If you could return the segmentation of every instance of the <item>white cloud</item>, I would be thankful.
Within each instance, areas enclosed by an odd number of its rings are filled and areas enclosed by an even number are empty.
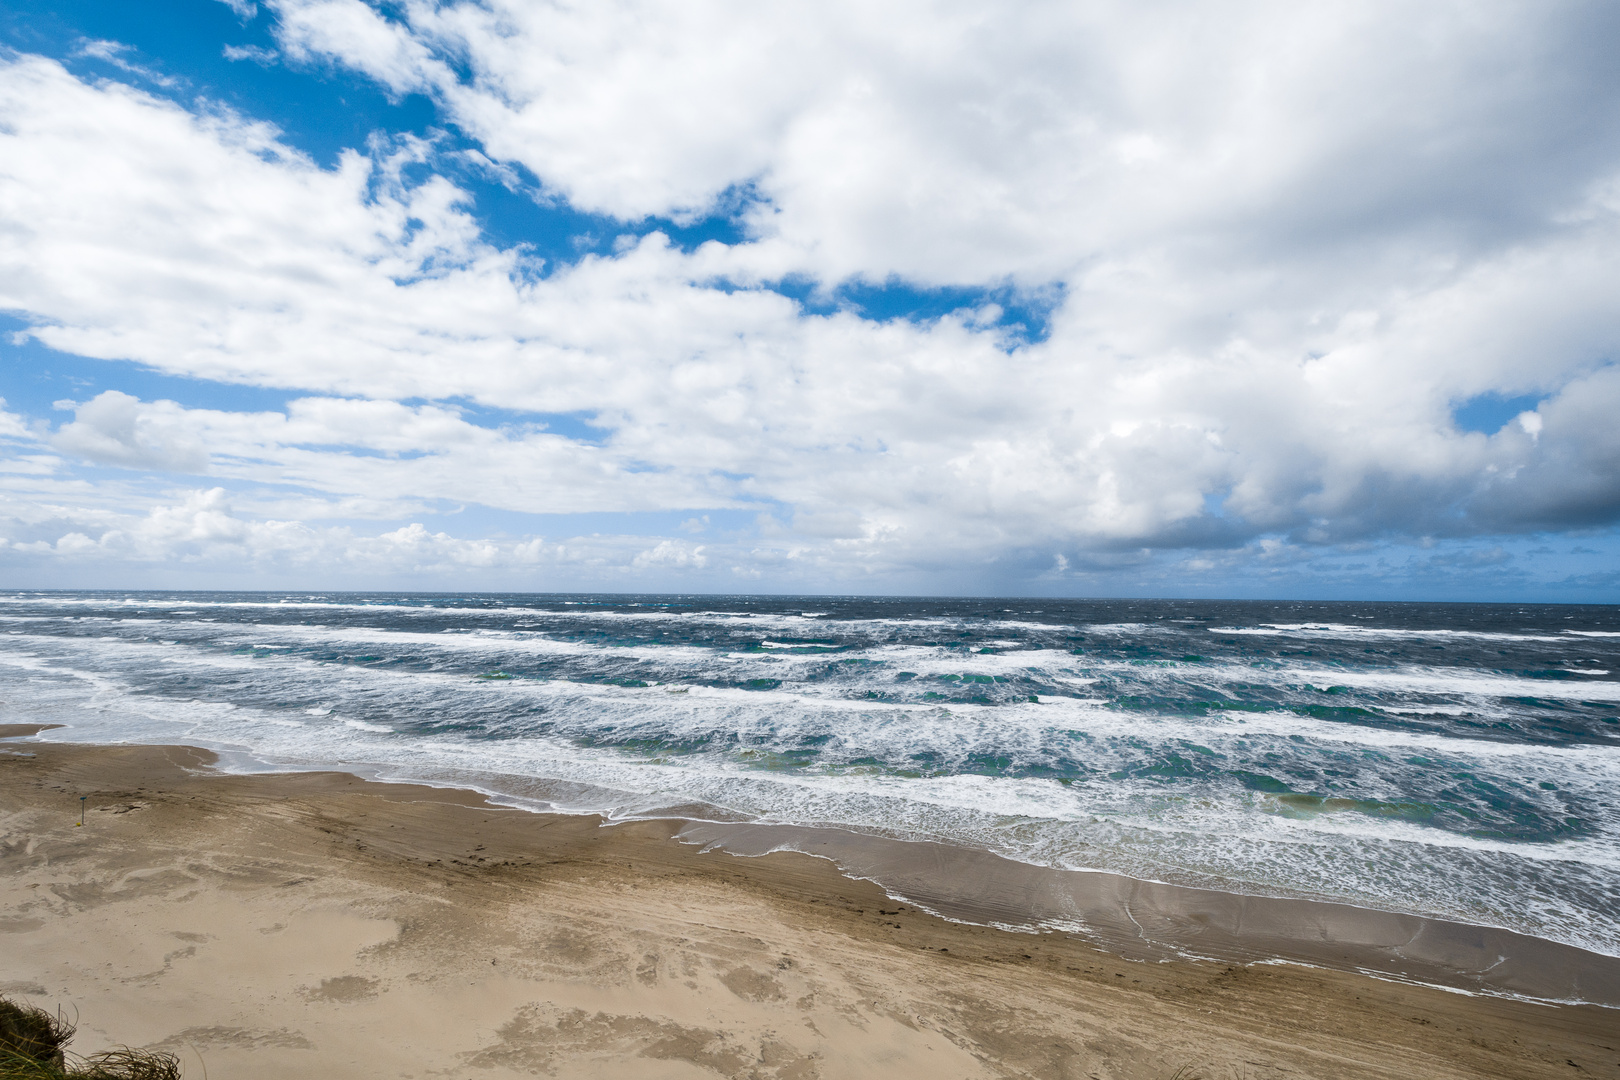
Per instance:
[[[400,4],[387,19],[357,0],[278,0],[280,47],[295,62],[349,64],[397,93],[424,90],[481,143],[478,164],[515,188],[518,163],[576,207],[621,216],[700,214],[729,190],[752,184],[751,240],[684,253],[656,233],[556,268],[486,240],[462,191],[434,170],[463,150],[386,136],[323,170],[262,123],[203,104],[189,109],[114,83],[87,84],[47,59],[0,62],[0,309],[20,314],[50,347],[201,378],[282,388],[294,398],[282,411],[204,410],[106,391],[5,466],[15,542],[114,552],[248,550],[260,559],[365,559],[409,567],[578,565],[734,574],[866,575],[1026,562],[1035,576],[1154,547],[1239,545],[1273,533],[1316,544],[1391,536],[1464,535],[1602,524],[1620,515],[1619,378],[1605,363],[1620,345],[1620,137],[1606,125],[1617,82],[1601,61],[1602,9],[1440,6],[1239,4],[1218,20],[1196,5],[1028,4],[991,16],[965,6]],[[365,539],[309,523],[341,516],[414,521],[434,499],[529,513],[766,507],[779,531],[733,541],[460,539],[419,522]],[[752,284],[793,271],[828,287],[845,278],[1061,287],[1046,341],[1021,345],[996,328],[986,300],[929,324],[816,314]],[[132,470],[200,471],[233,488],[235,540],[161,525],[151,487],[84,482],[47,451]],[[1454,429],[1450,407],[1485,391],[1550,395],[1529,417],[1488,437]],[[543,429],[554,412],[596,417],[600,446]],[[542,416],[491,428],[462,403]],[[35,439],[22,417],[0,434]]]
[[[81,565],[97,563],[128,567],[190,567],[194,571],[232,575],[281,573],[331,582],[359,579],[409,580],[417,575],[537,575],[555,587],[582,575],[599,584],[624,584],[640,571],[700,570],[708,564],[703,548],[665,542],[648,549],[643,537],[595,535],[554,542],[536,536],[495,540],[457,537],[418,522],[368,535],[344,526],[312,526],[303,522],[247,517],[222,487],[175,492],[175,500],[155,502],[144,514],[64,512],[40,524],[48,535],[33,540],[0,538],[0,550],[16,557]],[[9,525],[14,537],[19,523],[0,514],[0,529]]]
[[[278,56],[275,50],[253,45],[241,46],[225,45],[222,50],[222,54],[227,60],[236,61],[248,60],[261,65],[267,65],[275,61]]]
[[[7,411],[5,407],[5,398],[0,398],[0,439],[28,439],[30,434],[26,421],[21,415]]]
[[[361,68],[399,93],[423,87],[425,78],[444,66],[432,57],[429,49],[400,27],[383,19],[362,3],[310,4],[283,12],[277,33],[286,54],[293,60],[307,59],[316,54],[334,54]]]
[[[706,483],[701,476],[677,476],[664,469],[648,469],[622,452],[570,440],[530,426],[497,430],[467,422],[455,409],[355,399],[303,398],[288,403],[285,412],[245,413],[184,408],[171,401],[145,402],[116,391],[106,391],[87,403],[75,405],[76,420],[63,426],[48,440],[55,449],[105,465],[209,474],[245,481],[297,485],[312,492],[386,500],[461,499],[510,510],[540,513],[676,509],[697,504],[724,505],[735,500],[734,485]]]
[[[72,406],[76,419],[60,428],[51,441],[55,449],[99,463],[135,468],[196,473],[207,471],[208,455],[202,445],[176,430],[174,421],[183,411],[169,401],[144,406],[137,398],[117,391],[106,391],[86,403],[59,402],[59,407]]]
[[[692,546],[679,541],[663,540],[654,547],[643,551],[636,555],[631,565],[637,569],[670,566],[683,568],[687,567],[704,568],[708,562],[703,545]]]
[[[178,80],[155,71],[149,67],[137,64],[125,59],[125,55],[134,51],[129,45],[111,40],[88,39],[81,42],[73,55],[99,60],[162,87],[173,87],[178,85]]]
[[[522,163],[576,206],[625,218],[706,210],[731,187],[751,184],[769,201],[751,220],[768,243],[751,253],[762,265],[881,279],[892,272],[920,281],[1053,280],[1135,249],[1166,244],[1268,264],[1303,247],[1336,258],[1387,255],[1394,270],[1415,232],[1433,255],[1539,227],[1549,212],[1573,209],[1573,194],[1611,172],[1620,138],[1608,121],[1620,87],[1598,42],[1616,29],[1613,12],[1601,3],[1466,5],[1335,0],[1309,5],[1250,0],[1213,9],[1197,3],[1032,2],[998,6],[919,0],[879,5],[820,0],[763,5],[711,0],[672,5],[629,0],[584,4],[412,0],[380,10],[359,0],[273,0],[287,50],[346,63],[395,89],[429,91],[497,159]]]

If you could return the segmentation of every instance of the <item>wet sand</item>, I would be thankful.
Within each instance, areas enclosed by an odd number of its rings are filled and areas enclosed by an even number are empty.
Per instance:
[[[1563,1003],[1588,1003],[1620,1008],[1620,959],[1500,929],[1307,899],[1252,896],[1145,881],[1105,872],[1056,870],[1013,861],[984,851],[805,827],[692,821],[676,832],[680,840],[747,856],[785,849],[827,857],[849,876],[877,881],[887,893],[953,920],[1019,929],[1060,929],[1127,958],[1156,961],[1191,958],[1249,963],[1281,960],[1463,990]]]
[[[840,875],[828,860],[785,851],[751,859],[672,840],[713,841],[674,821],[603,826],[596,818],[539,815],[493,806],[471,792],[368,782],[346,774],[217,775],[207,752],[183,747],[94,747],[13,741],[0,744],[0,992],[80,1016],[79,1053],[122,1043],[174,1049],[194,1076],[228,1077],[757,1077],[958,1077],[1145,1078],[1620,1076],[1620,1012],[1591,1005],[1553,1006],[1462,994],[1295,965],[1132,960],[1072,935],[1019,933],[943,921]],[[1263,913],[1233,915],[1249,932]]]

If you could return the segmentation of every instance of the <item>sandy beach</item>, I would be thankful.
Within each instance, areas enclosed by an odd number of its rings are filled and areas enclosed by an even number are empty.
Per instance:
[[[196,1077],[461,1077],[835,1078],[852,1077],[1233,1078],[1620,1076],[1620,1012],[1593,1006],[1555,1006],[1469,995],[1297,965],[1131,961],[1061,934],[1024,934],[947,922],[892,901],[873,885],[842,877],[828,861],[790,852],[747,859],[674,841],[677,822],[619,824],[494,807],[472,792],[369,782],[343,773],[220,775],[209,752],[183,747],[97,747],[8,740],[0,749],[0,993],[79,1017],[78,1053],[124,1044],[173,1050]]]

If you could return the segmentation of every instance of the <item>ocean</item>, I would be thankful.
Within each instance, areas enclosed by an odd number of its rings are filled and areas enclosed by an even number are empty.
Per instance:
[[[1616,957],[1620,946],[1620,607],[1188,601],[333,593],[11,592],[0,594],[0,722],[62,724],[49,738],[94,743],[185,743],[220,751],[226,769],[343,768],[369,776],[473,787],[529,809],[813,827],[985,851],[1037,867],[1099,871],[1250,896],[1314,899],[1499,928]]]

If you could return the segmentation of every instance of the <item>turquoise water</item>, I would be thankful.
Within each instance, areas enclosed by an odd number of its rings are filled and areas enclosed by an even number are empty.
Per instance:
[[[384,776],[470,784],[532,806],[638,815],[681,814],[823,826],[975,846],[1039,865],[1116,871],[1155,880],[1272,895],[1314,897],[1495,925],[1620,956],[1620,608],[1184,601],[1072,601],[356,594],[48,593],[0,593],[0,680],[8,721],[68,724],[57,736],[87,741],[187,742],[232,752],[235,766],[349,767]]]

